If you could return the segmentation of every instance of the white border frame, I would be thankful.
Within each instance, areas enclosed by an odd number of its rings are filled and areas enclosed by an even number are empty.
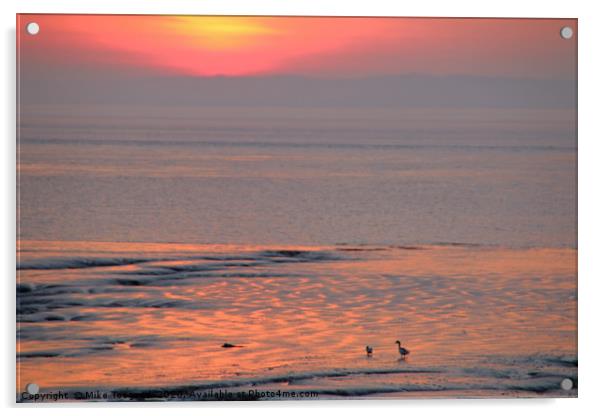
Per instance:
[[[4,319],[2,335],[2,375],[0,389],[3,407],[22,408],[27,413],[35,410],[29,405],[15,405],[15,198],[15,13],[97,13],[142,14],[317,15],[378,16],[480,17],[526,17],[579,18],[579,34],[579,210],[579,399],[527,399],[368,401],[346,400],[311,402],[122,404],[86,404],[86,411],[93,415],[106,413],[107,407],[116,412],[144,411],[149,414],[162,414],[173,409],[197,414],[204,411],[221,414],[231,411],[253,415],[276,413],[304,414],[308,411],[324,413],[340,409],[352,415],[364,414],[372,409],[384,413],[398,412],[436,414],[467,415],[487,413],[491,416],[512,413],[540,412],[552,415],[566,415],[570,412],[589,414],[602,407],[596,400],[602,371],[597,350],[602,338],[598,318],[602,316],[599,297],[602,292],[602,258],[599,240],[601,233],[602,194],[597,179],[601,176],[599,159],[602,147],[599,122],[602,66],[600,41],[602,37],[602,17],[596,1],[557,0],[539,1],[509,0],[490,2],[474,0],[424,0],[412,2],[377,0],[363,1],[341,0],[220,0],[21,0],[11,4],[4,0],[0,2],[4,38],[2,44],[3,50],[2,80],[4,96],[2,102],[4,109],[0,114],[5,131],[2,140],[2,178],[0,188],[3,197],[1,253]],[[60,414],[81,413],[76,404],[42,405],[45,414]]]

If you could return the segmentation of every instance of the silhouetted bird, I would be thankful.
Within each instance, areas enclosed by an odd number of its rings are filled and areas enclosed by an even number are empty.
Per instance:
[[[398,351],[402,358],[405,358],[410,352],[409,350],[401,346],[401,342],[398,340],[395,342],[398,346]]]

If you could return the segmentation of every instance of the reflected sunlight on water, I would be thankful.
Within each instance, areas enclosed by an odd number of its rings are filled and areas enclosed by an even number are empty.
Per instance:
[[[439,395],[488,395],[495,389],[512,395],[559,394],[559,382],[566,376],[576,377],[576,250],[563,248],[517,249],[487,246],[331,246],[315,247],[19,241],[18,356],[18,392],[32,380],[46,389],[94,387],[116,388],[135,387],[151,395],[153,388],[192,386],[199,391],[217,386],[243,389],[252,385],[311,389],[327,394],[359,394],[393,395],[420,391]],[[401,363],[393,341],[400,339],[412,354]],[[374,346],[374,357],[365,357],[364,345]],[[242,348],[221,349],[223,342],[238,344]]]

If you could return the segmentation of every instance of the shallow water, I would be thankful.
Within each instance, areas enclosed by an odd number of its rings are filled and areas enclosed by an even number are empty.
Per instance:
[[[325,397],[433,396],[438,397],[576,395],[576,389],[566,392],[559,388],[564,377],[577,381],[575,249],[520,249],[480,246],[256,246],[22,241],[19,253],[18,344],[19,392],[33,379],[47,391],[119,390],[128,399],[201,399],[212,390],[225,389],[231,393],[248,390],[313,392]],[[407,360],[400,360],[394,343],[398,338],[411,352]],[[374,346],[373,357],[366,357],[364,345]],[[241,348],[220,348],[225,341]]]

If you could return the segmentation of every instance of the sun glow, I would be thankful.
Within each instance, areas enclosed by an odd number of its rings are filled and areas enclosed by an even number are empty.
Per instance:
[[[187,16],[166,18],[162,25],[166,30],[182,36],[184,42],[188,41],[190,45],[213,50],[236,49],[253,45],[279,35],[280,31],[266,24],[260,19],[232,17],[196,17]]]

